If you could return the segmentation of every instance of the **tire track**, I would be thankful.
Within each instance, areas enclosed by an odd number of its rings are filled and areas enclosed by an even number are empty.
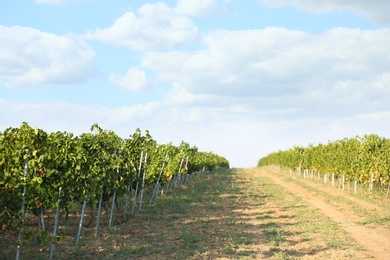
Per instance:
[[[326,203],[323,197],[312,195],[314,194],[302,187],[292,183],[284,181],[268,171],[263,169],[259,169],[258,173],[271,179],[278,185],[284,188],[300,198],[310,205],[320,210],[324,214],[334,221],[340,224],[341,227],[376,259],[390,259],[390,232],[381,228],[368,228],[355,224],[357,222],[363,220],[351,211],[345,211],[341,212],[337,208]]]

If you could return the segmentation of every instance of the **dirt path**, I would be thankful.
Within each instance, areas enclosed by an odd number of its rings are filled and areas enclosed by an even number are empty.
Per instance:
[[[350,196],[351,194],[346,193],[346,191],[340,189],[334,188],[330,189],[330,187],[326,186],[321,183],[317,183],[308,179],[304,180],[302,180],[306,186],[314,187],[315,189],[329,193],[330,191],[333,196],[343,197],[343,199],[359,205],[372,213],[375,213],[382,217],[390,216],[390,206],[386,209],[376,204],[365,201],[355,196]]]
[[[71,219],[60,224],[62,237],[56,248],[56,259],[95,259],[180,260],[185,259],[202,260],[255,259],[284,260],[315,260],[319,259],[340,260],[352,260],[390,259],[390,231],[384,228],[384,223],[389,226],[390,216],[389,212],[380,207],[360,200],[354,196],[336,189],[299,178],[295,178],[267,168],[252,168],[250,169],[221,169],[210,174],[202,174],[183,185],[161,196],[156,204],[150,206],[146,205],[126,222],[108,229],[108,215],[103,215],[98,237],[94,236],[94,227],[83,229],[81,246],[75,247],[75,236],[78,225],[78,218]],[[15,259],[15,254],[17,233],[0,233],[0,259]],[[50,247],[39,245],[33,237],[30,244],[23,245],[22,259],[47,259]],[[374,224],[365,225],[357,224],[363,222],[371,212],[378,212],[379,218],[374,220]]]
[[[390,231],[381,227],[369,228],[357,224],[355,224],[363,219],[344,207],[342,211],[336,207],[326,202],[325,198],[315,194],[307,189],[293,183],[285,181],[276,174],[264,169],[259,169],[257,174],[271,178],[275,183],[286,189],[306,202],[319,210],[324,214],[334,221],[340,224],[341,227],[354,239],[371,254],[370,255],[376,259],[390,259]],[[369,204],[356,198],[350,198],[351,195],[344,193],[345,197],[364,206],[378,211],[380,215],[386,214],[381,207],[374,206]],[[326,189],[318,184],[310,183],[309,186],[318,186],[318,188],[323,190]],[[305,181],[305,185],[309,183],[309,181]],[[330,192],[334,192],[333,188]]]

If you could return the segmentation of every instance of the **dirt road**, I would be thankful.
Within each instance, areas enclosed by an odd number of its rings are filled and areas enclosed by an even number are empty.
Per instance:
[[[223,169],[210,173],[200,175],[175,190],[160,196],[156,205],[146,206],[127,222],[108,229],[102,227],[98,237],[94,236],[94,227],[83,229],[82,246],[75,247],[74,238],[77,228],[78,218],[61,224],[63,236],[56,249],[57,259],[105,259],[170,260],[174,259],[215,260],[239,259],[302,260],[324,259],[329,260],[355,260],[390,259],[390,209],[366,201],[339,189],[334,188],[270,168],[251,168],[249,169]],[[0,259],[14,259],[17,234],[0,234]],[[49,248],[34,242],[23,246],[23,259],[47,259]],[[108,215],[103,215],[103,222],[108,225]],[[64,229],[66,223],[68,230]]]
[[[379,225],[371,225],[368,228],[360,223],[366,222],[365,218],[358,215],[348,207],[339,207],[327,198],[317,192],[318,190],[327,192],[335,196],[342,196],[345,200],[347,204],[353,204],[358,207],[375,213],[384,219],[388,219],[389,213],[387,209],[369,203],[359,199],[343,191],[338,190],[335,188],[326,187],[320,184],[307,180],[296,178],[294,179],[299,182],[304,182],[304,186],[288,181],[275,170],[258,169],[256,174],[270,178],[278,185],[299,197],[313,207],[318,209],[332,220],[336,222],[359,244],[368,251],[370,255],[376,259],[390,259],[390,231]]]

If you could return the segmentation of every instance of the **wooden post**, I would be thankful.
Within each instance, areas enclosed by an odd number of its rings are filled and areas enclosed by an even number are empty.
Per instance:
[[[55,243],[55,238],[57,235],[59,223],[60,215],[60,209],[61,191],[62,187],[60,185],[59,189],[58,198],[58,203],[56,211],[55,223],[53,233],[53,237],[51,247],[50,256],[50,260],[52,260],[54,257],[55,246],[56,242]]]
[[[99,235],[98,234],[99,226],[101,217],[102,207],[103,195],[103,191],[101,191],[101,192],[98,205],[98,212],[96,224],[95,229],[95,236]]]
[[[137,175],[137,179],[135,192],[134,197],[132,208],[132,214],[134,214],[137,201],[138,191],[139,185],[139,181],[142,168],[143,154],[144,154],[142,149],[140,157],[140,160],[139,167]]]
[[[82,227],[84,219],[85,212],[87,201],[87,195],[85,199],[86,200],[84,200],[82,208],[81,217],[80,219],[78,231],[76,241],[76,245],[80,244],[79,243],[80,238],[81,234]]]
[[[20,259],[21,247],[22,234],[23,232],[24,226],[22,226],[19,231],[18,240],[17,250],[16,255],[16,260],[18,260]],[[26,201],[25,197],[27,192],[27,186],[25,185],[23,186],[22,201],[21,212],[22,218],[24,217],[25,213],[25,205]],[[24,177],[24,181],[25,181],[28,174],[28,157],[25,161],[23,179]],[[26,149],[27,154],[29,150],[30,149]]]
[[[144,195],[145,185],[146,169],[144,169],[143,173],[142,184],[141,188],[140,201],[139,212],[142,208],[143,198]],[[148,154],[147,151],[145,155],[145,160],[144,164],[147,164],[147,160]]]
[[[333,172],[332,175],[332,187],[334,187],[335,176]]]
[[[116,194],[116,190],[115,190],[113,195],[111,207],[109,221],[108,228],[110,228],[112,224],[113,215],[115,206]]]
[[[370,178],[369,191],[369,195],[371,199],[372,197],[373,185],[374,177],[372,172]]]

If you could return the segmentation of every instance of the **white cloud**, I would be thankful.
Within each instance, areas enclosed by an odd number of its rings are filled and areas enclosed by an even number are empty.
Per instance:
[[[383,107],[383,102],[390,98],[390,93],[385,86],[388,84],[389,78],[390,59],[387,58],[390,51],[390,45],[382,44],[390,41],[390,29],[367,30],[336,28],[323,33],[314,35],[302,32],[278,28],[267,28],[260,30],[236,31],[210,31],[204,38],[205,48],[191,52],[149,52],[143,57],[142,66],[155,72],[158,79],[169,82],[173,87],[166,99],[171,103],[179,103],[186,98],[199,103],[205,102],[199,97],[206,97],[210,100],[217,101],[217,106],[224,106],[222,98],[218,99],[212,96],[228,98],[230,103],[238,106],[245,102],[245,108],[252,111],[274,109],[287,109],[298,114],[307,110],[309,115],[335,116],[333,111],[343,114],[354,114],[364,110],[375,111]]]
[[[146,91],[150,90],[154,88],[153,83],[147,77],[146,73],[142,70],[138,68],[132,68],[130,69],[129,69],[126,75],[122,76],[112,73],[109,77],[110,81],[116,85],[124,89],[134,92],[139,92]]]
[[[17,86],[31,86],[42,83],[65,84],[70,84],[84,82],[96,73],[93,61],[95,54],[94,50],[84,42],[71,36],[58,36],[53,34],[42,32],[33,28],[16,26],[6,27],[0,25],[0,33],[1,37],[0,46],[1,51],[0,56],[0,77],[6,81],[6,86],[10,87]]]
[[[63,5],[70,0],[36,0],[34,1],[38,4],[44,4],[59,5]]]
[[[131,12],[127,12],[117,19],[111,27],[91,31],[87,33],[86,38],[93,39],[127,47],[136,50],[145,50],[159,48],[170,48],[190,43],[196,42],[199,38],[199,30],[195,25],[188,17],[176,14],[175,11],[164,3],[158,3],[154,4],[146,4],[139,8],[136,13]]]
[[[198,124],[203,124],[208,121],[212,118],[211,114],[208,114],[208,110],[205,109],[200,107],[189,107],[185,108],[179,107],[173,107],[175,108],[170,108],[164,112],[168,114],[163,114],[162,117],[166,117],[172,124],[172,122],[177,126],[181,124],[189,125]]]
[[[106,108],[104,109],[106,113],[106,118],[113,122],[117,123],[130,122],[136,119],[138,120],[142,119],[149,120],[155,116],[158,111],[156,110],[161,106],[161,102],[149,102],[151,103],[141,104],[125,107],[121,107],[112,109]]]
[[[254,67],[258,62],[265,61],[270,61],[282,53],[287,51],[293,46],[305,40],[308,36],[304,33],[296,31],[290,31],[279,28],[268,28],[263,30],[233,31],[213,31],[206,35],[204,41],[207,46],[205,49],[191,53],[175,52],[159,53],[155,52],[146,54],[141,66],[149,68],[157,72],[158,76],[161,80],[166,80],[171,82],[173,86],[184,88],[192,92],[202,94],[215,94],[229,96],[271,95],[265,92],[275,92],[269,84],[276,79],[278,81],[275,85],[287,80],[280,77],[280,75],[272,75],[272,70],[279,74],[284,74],[276,67],[268,67],[263,70]]]
[[[276,6],[291,5],[303,10],[311,12],[325,12],[334,11],[349,12],[353,12],[368,18],[374,22],[381,24],[390,24],[390,17],[388,11],[390,8],[390,2],[382,0],[335,0],[322,1],[302,0],[260,0],[260,2],[268,4],[272,6]]]
[[[220,8],[217,5],[217,0],[179,0],[175,9],[177,13],[186,15],[195,16],[205,16],[210,15],[217,14],[221,12]]]
[[[0,132],[11,126],[17,127],[25,120],[32,126],[36,126],[48,132],[55,131],[66,131],[78,134],[89,132],[89,128],[93,123],[97,123],[104,129],[113,130],[122,137],[128,137],[138,126],[143,130],[148,129],[154,138],[160,143],[173,142],[177,145],[183,140],[197,146],[201,151],[212,151],[226,157],[233,167],[246,167],[255,166],[259,158],[280,149],[287,149],[295,145],[307,145],[311,143],[325,143],[329,140],[336,140],[346,137],[351,137],[368,133],[375,133],[381,136],[389,136],[390,126],[390,112],[386,111],[357,114],[353,116],[332,118],[310,117],[303,115],[299,118],[288,118],[283,111],[284,117],[257,117],[252,115],[251,119],[239,117],[232,117],[228,107],[233,110],[238,113],[247,112],[247,107],[232,106],[229,101],[229,106],[224,109],[219,109],[203,107],[172,107],[156,102],[116,108],[87,106],[60,102],[40,103],[29,103],[11,102],[0,98]],[[221,116],[227,120],[220,120]]]
[[[207,102],[211,100],[213,98],[209,95],[205,94],[200,94],[198,95],[190,92],[184,89],[180,89],[173,88],[172,90],[167,93],[163,102],[169,105],[178,106],[176,105],[186,106],[195,104],[198,105],[203,102]]]
[[[135,128],[149,129],[158,142],[187,141],[203,150],[212,151],[227,157],[234,166],[254,166],[260,157],[276,150],[289,148],[294,145],[306,145],[312,142],[323,142],[373,132],[386,137],[390,131],[390,110],[388,104],[390,97],[390,45],[390,29],[366,30],[337,28],[318,34],[272,27],[256,30],[233,31],[221,30],[207,31],[203,36],[189,16],[213,15],[221,11],[217,0],[179,0],[176,7],[170,7],[163,3],[147,4],[135,11],[125,13],[110,26],[89,32],[86,37],[141,51],[142,62],[123,74],[111,73],[108,78],[112,83],[133,92],[146,91],[159,84],[158,95],[147,95],[148,101],[137,100],[128,105],[121,103],[120,107],[77,105],[70,102],[13,102],[0,98],[0,131],[10,126],[19,126],[23,120],[49,131],[65,130],[77,133],[88,132],[91,125],[96,122],[105,129],[111,129],[125,137],[132,133]],[[26,86],[43,83],[69,84],[85,81],[95,73],[93,61],[95,54],[92,48],[84,42],[71,36],[59,36],[24,27],[0,27],[0,84],[4,83],[8,86]],[[264,3],[291,4],[311,12],[352,11],[360,13],[379,21],[383,12],[372,10],[375,2],[349,1],[324,1],[312,4],[302,1],[263,0]],[[99,91],[117,101],[112,88],[105,88],[104,83]],[[6,97],[15,100],[19,98],[17,90],[7,89]],[[190,48],[173,48],[193,43],[201,43]],[[93,102],[108,105],[110,101],[106,99]],[[54,97],[43,95],[43,101]],[[99,98],[99,93],[88,99]],[[163,100],[154,101],[162,95]]]
[[[142,104],[112,108],[108,107],[99,107],[83,105],[78,105],[66,102],[25,103],[21,102],[12,102],[4,99],[0,99],[0,111],[3,111],[0,115],[0,132],[11,126],[17,127],[24,121],[28,122],[31,126],[37,126],[47,131],[56,131],[63,130],[73,132],[77,134],[89,131],[89,127],[94,123],[98,123],[111,130],[115,128],[125,128],[130,126],[134,129],[143,125],[154,121],[159,111],[158,108],[162,105],[158,102],[153,102]],[[126,134],[131,134],[128,129]]]

